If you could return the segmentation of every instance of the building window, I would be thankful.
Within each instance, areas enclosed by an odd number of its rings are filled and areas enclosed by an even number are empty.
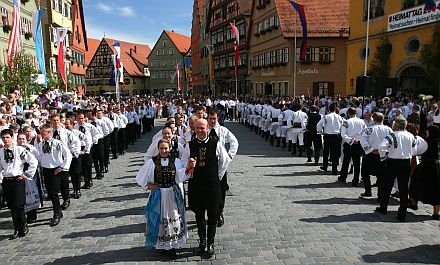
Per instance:
[[[415,38],[411,38],[413,39],[409,39],[406,45],[406,50],[408,54],[413,54],[419,51],[420,47],[420,43],[419,39]]]
[[[289,62],[289,48],[284,48],[282,51],[282,60],[281,62],[285,64]]]
[[[167,40],[163,40],[162,46],[164,47],[167,46],[167,42],[168,44]]]
[[[169,55],[174,55],[174,50],[173,49],[169,49],[168,54]]]
[[[284,95],[286,95],[287,97],[289,90],[289,82],[288,81],[284,81]]]
[[[361,59],[364,60],[365,60],[366,55],[366,53],[368,58],[370,54],[370,48],[368,48],[368,55],[366,52],[366,47],[365,47],[361,48],[361,49],[359,54]]]
[[[364,20],[367,20],[368,14],[368,2],[371,1],[370,6],[370,19],[382,16],[385,14],[385,0],[364,0]]]
[[[425,4],[425,0],[401,0],[403,1],[402,5],[402,9],[408,9],[414,7],[418,5]]]

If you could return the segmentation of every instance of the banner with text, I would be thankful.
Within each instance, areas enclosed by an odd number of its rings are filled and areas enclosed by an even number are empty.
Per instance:
[[[403,29],[422,25],[435,22],[440,21],[440,1],[436,1],[437,7],[435,11],[425,10],[425,5],[423,5],[409,9],[403,10],[397,13],[389,15],[388,20],[388,32],[399,30]]]

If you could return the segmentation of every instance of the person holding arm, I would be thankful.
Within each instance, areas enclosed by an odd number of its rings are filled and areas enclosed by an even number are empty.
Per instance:
[[[179,248],[186,244],[188,230],[187,229],[185,214],[185,205],[182,192],[177,183],[183,183],[191,176],[190,171],[195,165],[195,160],[191,159],[186,167],[179,158],[174,157],[170,153],[171,147],[170,142],[166,139],[162,139],[157,142],[159,154],[148,160],[139,171],[136,177],[138,185],[148,188],[151,192],[144,212],[146,220],[145,245],[149,249],[153,248],[165,250],[171,257],[176,256],[176,248]]]

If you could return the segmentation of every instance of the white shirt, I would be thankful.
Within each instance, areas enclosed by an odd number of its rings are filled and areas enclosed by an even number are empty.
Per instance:
[[[101,118],[103,119],[98,119],[102,121],[104,126],[103,127],[104,136],[106,136],[112,133],[115,127],[114,128],[114,123],[108,118],[106,117]]]
[[[48,169],[60,168],[64,171],[69,171],[70,166],[72,158],[72,154],[66,145],[65,145],[60,141],[56,139],[51,139],[48,141],[49,145],[49,150],[45,152],[43,151],[43,147],[46,141],[41,141],[38,146],[39,153],[40,155],[39,160],[43,168],[50,168]]]
[[[70,131],[64,128],[60,128],[56,130],[53,127],[51,133],[53,137],[55,131],[58,131],[59,136],[62,143],[66,145],[71,152],[74,157],[78,157],[81,149],[81,142],[77,136]]]
[[[393,159],[411,159],[416,153],[416,139],[412,134],[407,131],[395,131],[387,135],[380,145],[379,150],[380,155],[381,159],[385,159],[387,157]]]
[[[340,134],[340,129],[342,125],[343,120],[341,116],[340,116],[334,112],[331,113],[326,115],[321,118],[317,125],[317,133],[324,132],[324,134]]]
[[[93,144],[97,144],[99,139],[103,138],[103,134],[99,127],[96,126],[96,127],[90,123],[84,123],[83,125],[77,124],[75,124],[74,129],[80,130],[80,132],[81,126],[84,127],[85,131],[85,134],[90,136]]]
[[[121,113],[119,116],[120,120],[120,127],[121,129],[126,128],[127,124],[128,124],[128,120],[126,116],[125,115]]]
[[[92,138],[90,134],[84,133],[76,129],[73,129],[72,132],[80,139],[81,145],[81,150],[85,152],[83,153],[89,154],[93,143],[92,142]]]
[[[366,127],[364,121],[356,117],[352,117],[347,120],[344,121],[341,127],[341,135],[343,139],[343,141],[351,145],[356,141],[354,140],[360,140],[362,132]]]
[[[14,146],[8,149],[12,151],[13,157],[9,162],[5,160],[5,148],[0,148],[0,172],[3,177],[13,177],[17,176],[22,175],[31,180],[34,176],[38,165],[38,162],[34,155],[27,151],[24,147],[18,146]],[[30,165],[26,171],[23,171],[24,165],[26,162]]]
[[[368,154],[374,151],[379,149],[380,145],[385,138],[385,137],[391,133],[392,133],[392,129],[389,127],[381,124],[377,124],[365,129],[362,134],[361,137],[360,142],[365,153],[366,154]]]
[[[227,128],[218,123],[210,130],[214,129],[216,134],[219,138],[219,142],[225,147],[226,143],[229,143],[229,147],[228,154],[231,159],[233,159],[236,154],[238,150],[239,144],[237,139],[233,133]]]

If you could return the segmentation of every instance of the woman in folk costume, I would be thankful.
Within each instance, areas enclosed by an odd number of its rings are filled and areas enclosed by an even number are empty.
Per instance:
[[[146,162],[144,166],[139,171],[136,178],[138,184],[151,190],[144,212],[146,219],[146,233],[145,246],[149,249],[153,248],[165,250],[170,256],[176,256],[176,248],[179,248],[186,244],[187,236],[187,230],[185,214],[185,206],[182,192],[177,183],[183,183],[191,176],[190,172],[195,165],[195,159],[190,159],[186,168],[180,159],[173,156],[170,153],[171,143],[166,139],[161,139],[158,143],[159,154]]]

